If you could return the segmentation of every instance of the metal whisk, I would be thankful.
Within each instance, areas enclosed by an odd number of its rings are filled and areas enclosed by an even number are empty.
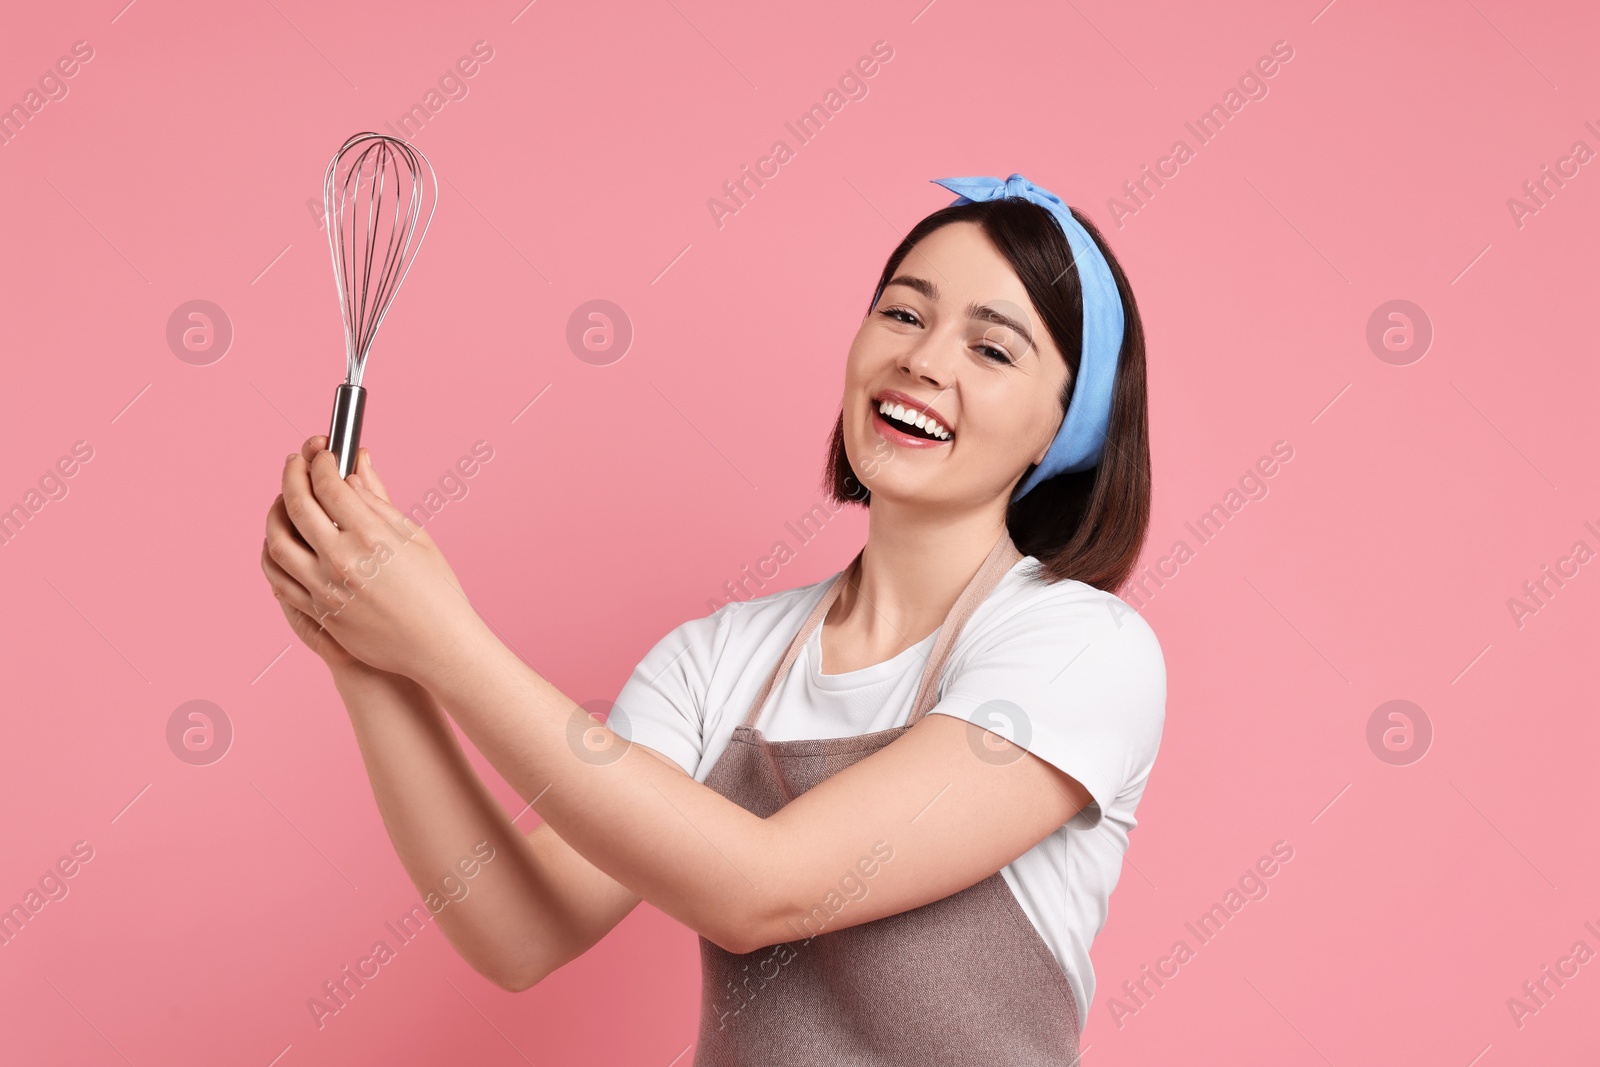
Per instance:
[[[329,243],[344,322],[347,362],[346,382],[337,388],[328,446],[338,460],[341,478],[355,468],[366,391],[361,383],[368,355],[378,330],[423,241],[437,201],[436,177],[427,159],[408,142],[372,131],[351,136],[331,159],[324,178],[324,204]]]

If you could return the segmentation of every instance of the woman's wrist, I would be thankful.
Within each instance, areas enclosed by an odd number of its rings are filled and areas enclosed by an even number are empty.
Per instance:
[[[410,679],[443,702],[446,694],[457,695],[476,677],[480,677],[501,655],[514,656],[476,612],[469,611],[437,629],[429,655],[418,657],[406,672]]]
[[[411,679],[372,666],[355,658],[348,658],[328,665],[336,688],[344,697],[358,696],[378,690],[415,690],[415,684]]]
[[[342,692],[348,689],[353,691],[400,684],[409,689],[438,692],[446,683],[472,674],[471,660],[481,661],[484,652],[502,646],[489,628],[475,612],[467,610],[439,623],[427,641],[429,654],[407,656],[402,667],[392,670],[374,665],[340,650],[340,655],[323,657],[337,686]]]

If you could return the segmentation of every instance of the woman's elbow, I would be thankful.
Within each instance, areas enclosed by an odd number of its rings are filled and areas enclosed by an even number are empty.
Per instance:
[[[709,933],[701,934],[705,939],[724,951],[736,955],[743,955],[761,946],[757,944],[753,944],[749,938],[739,936],[732,932],[725,932],[714,936]]]
[[[788,939],[782,919],[751,900],[741,907],[720,907],[716,915],[703,922],[695,922],[699,936],[732,954],[742,955]],[[553,954],[517,954],[497,953],[494,959],[474,958],[460,951],[458,946],[458,952],[481,976],[508,992],[521,992],[533,987],[581,953],[576,947]]]
[[[497,961],[493,966],[473,966],[481,975],[499,987],[509,992],[522,992],[536,985],[566,961],[521,959]]]
[[[491,977],[491,981],[504,990],[510,992],[523,992],[539,983],[547,975],[534,971],[521,971]]]
[[[482,977],[500,988],[510,992],[519,992],[527,990],[541,981],[555,969],[551,962],[530,957],[517,958],[503,956],[493,959],[477,958],[461,953],[458,948],[457,953]]]
[[[702,936],[725,951],[737,955],[743,955],[788,939],[782,931],[784,925],[776,913],[752,901],[747,907],[724,909],[715,928],[702,932]]]

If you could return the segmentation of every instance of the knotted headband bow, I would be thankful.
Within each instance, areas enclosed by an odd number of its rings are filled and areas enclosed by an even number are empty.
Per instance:
[[[1004,181],[991,177],[960,177],[931,180],[960,195],[949,206],[1014,197],[1025,199],[1047,209],[1058,222],[1068,242],[1080,278],[1083,310],[1082,349],[1077,381],[1061,425],[1042,462],[1012,491],[1013,502],[1055,474],[1085,470],[1099,464],[1108,428],[1114,383],[1124,331],[1123,307],[1114,278],[1098,246],[1057,196],[1015,173]],[[882,288],[872,301],[875,307]]]

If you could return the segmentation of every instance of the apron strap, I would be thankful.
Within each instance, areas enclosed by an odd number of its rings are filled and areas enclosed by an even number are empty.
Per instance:
[[[973,578],[961,593],[942,625],[932,650],[906,725],[916,724],[937,702],[937,688],[945,665],[959,636],[970,617],[998,583],[1023,556],[1006,532],[995,545]]]
[[[849,564],[830,585],[820,602],[816,605],[791,642],[782,658],[769,675],[756,697],[743,722],[744,726],[754,726],[771,692],[788,671],[804,646],[812,631],[819,625],[846,582],[853,584],[859,571],[864,547],[856,555]]]
[[[945,664],[963,627],[995,586],[1022,557],[1008,533],[1004,531],[960,595],[941,625],[938,636],[928,658],[907,724],[915,724],[937,701],[937,687]],[[864,547],[836,578],[791,641],[784,655],[768,677],[748,712],[742,725],[754,727],[771,693],[787,674],[814,630],[819,626],[846,582],[856,585]]]

